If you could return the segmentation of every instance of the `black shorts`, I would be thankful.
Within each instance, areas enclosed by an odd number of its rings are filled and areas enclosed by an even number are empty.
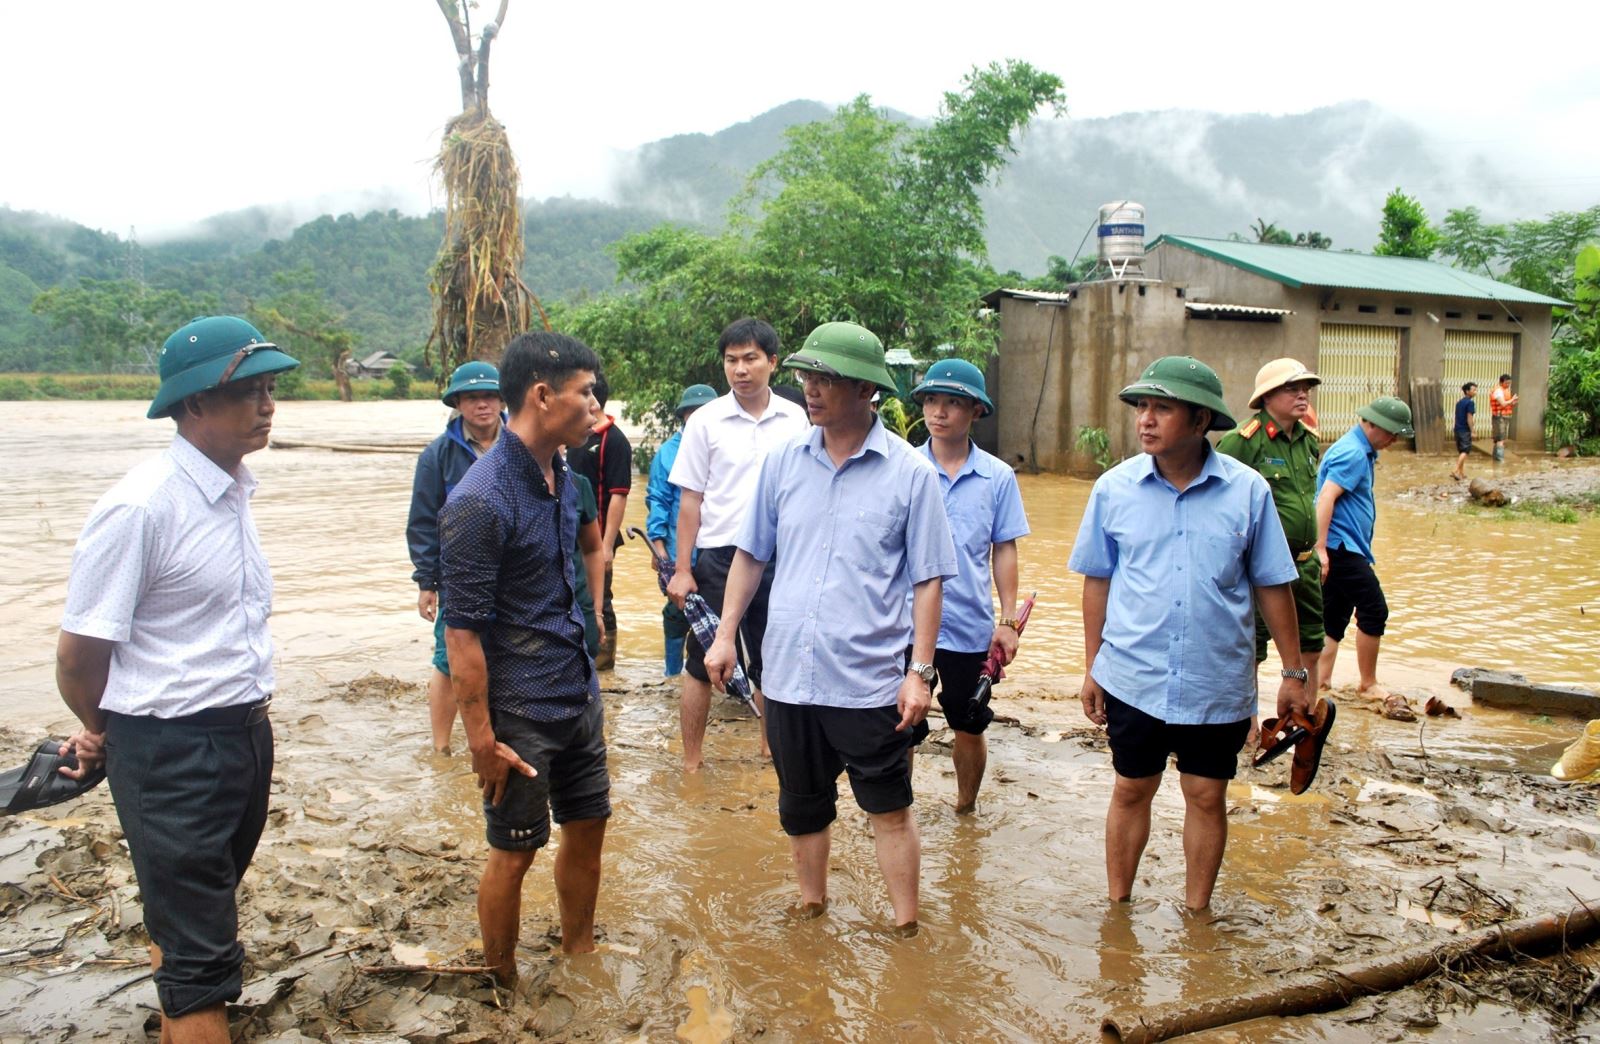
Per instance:
[[[780,824],[788,836],[810,835],[828,827],[837,816],[837,777],[846,770],[857,805],[870,814],[891,812],[910,806],[913,800],[909,751],[926,727],[896,731],[901,715],[895,705],[862,709],[790,704],[768,698],[765,704],[767,736],[780,786],[779,803]]]
[[[1169,755],[1176,754],[1178,772],[1211,779],[1230,780],[1235,777],[1238,756],[1249,736],[1250,719],[1220,724],[1170,725],[1105,692],[1108,737],[1113,757],[1113,767],[1119,776],[1136,779],[1159,775],[1165,770]]]
[[[1363,555],[1340,548],[1329,548],[1329,573],[1323,585],[1324,599],[1324,625],[1327,636],[1336,642],[1343,641],[1353,610],[1359,631],[1373,637],[1380,637],[1385,633],[1388,609],[1383,590],[1372,566]]]
[[[1472,434],[1470,430],[1467,431],[1455,431],[1454,434],[1456,449],[1458,453],[1470,453],[1472,448]]]
[[[933,690],[949,727],[956,731],[980,736],[994,720],[992,706],[986,703],[979,712],[973,712],[972,705],[979,677],[987,658],[987,653],[964,653],[936,648],[933,662],[937,673]],[[908,649],[906,659],[908,670],[912,655]]]
[[[107,718],[107,770],[114,801],[140,890],[146,930],[162,952],[162,965],[153,975],[161,1007],[166,1016],[177,1017],[240,998],[244,952],[238,941],[237,887],[251,860],[266,821],[274,754],[270,720],[250,725],[207,725],[112,713]]]
[[[549,840],[551,817],[558,825],[573,820],[602,819],[610,817],[609,784],[602,701],[595,698],[577,716],[553,722],[538,722],[514,714],[491,710],[491,722],[497,741],[505,743],[538,772],[532,779],[512,770],[500,806],[483,800],[488,845],[502,851],[527,851],[541,849]]]
[[[738,638],[745,665],[746,674],[757,689],[761,687],[762,665],[761,647],[766,627],[768,603],[777,561],[769,561],[764,570],[762,578],[741,621]],[[714,611],[721,616],[728,573],[737,550],[734,546],[700,549],[692,570],[698,591]],[[709,683],[709,676],[704,665],[704,650],[691,630],[685,641],[687,672],[697,680]]]

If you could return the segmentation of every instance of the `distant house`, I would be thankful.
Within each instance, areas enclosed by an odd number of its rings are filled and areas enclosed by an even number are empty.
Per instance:
[[[409,373],[414,373],[416,367],[388,351],[380,350],[360,359],[351,359],[345,363],[347,373],[354,379],[366,379],[386,377],[391,369],[397,365],[402,367]]]
[[[1502,373],[1511,373],[1520,396],[1511,441],[1529,450],[1541,449],[1550,351],[1552,308],[1564,302],[1434,262],[1165,234],[1148,246],[1141,274],[1072,286],[1061,294],[1000,288],[984,299],[1001,314],[1001,344],[988,386],[998,410],[991,439],[1004,459],[1056,471],[1085,470],[1091,462],[1076,446],[1079,428],[1105,428],[1114,459],[1137,452],[1132,413],[1115,396],[1157,357],[1190,354],[1216,369],[1236,420],[1250,416],[1246,405],[1258,367],[1274,358],[1292,356],[1317,371],[1323,382],[1314,394],[1320,436],[1330,442],[1354,425],[1356,408],[1381,395],[1395,395],[1411,403],[1418,433],[1412,447],[1422,452],[1443,452],[1449,436],[1446,417],[1466,380],[1489,388]],[[1488,409],[1480,408],[1477,417],[1487,439]]]

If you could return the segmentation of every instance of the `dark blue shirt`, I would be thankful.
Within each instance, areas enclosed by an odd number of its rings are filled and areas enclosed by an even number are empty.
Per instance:
[[[584,642],[584,624],[577,600],[570,552],[577,539],[579,493],[559,455],[554,462],[556,489],[552,495],[537,463],[516,435],[506,429],[498,442],[474,464],[451,493],[439,517],[446,626],[479,632],[488,666],[488,698],[491,708],[537,721],[557,721],[575,716],[598,695],[598,680]]]
[[[1455,405],[1455,417],[1454,428],[1455,432],[1467,433],[1471,431],[1472,425],[1472,416],[1476,412],[1475,401],[1472,397],[1463,395]]]

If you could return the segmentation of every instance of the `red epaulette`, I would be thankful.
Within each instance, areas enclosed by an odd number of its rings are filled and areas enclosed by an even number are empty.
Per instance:
[[[1279,430],[1274,422],[1268,420],[1266,427],[1266,432],[1269,438],[1275,438],[1278,433],[1279,435]]]

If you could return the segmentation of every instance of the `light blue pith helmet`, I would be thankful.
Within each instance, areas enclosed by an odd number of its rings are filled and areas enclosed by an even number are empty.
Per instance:
[[[488,362],[474,361],[462,364],[452,374],[450,383],[442,397],[442,403],[454,409],[460,394],[467,392],[490,392],[500,396],[500,388],[497,368]]]
[[[923,381],[912,390],[910,397],[920,405],[925,395],[932,394],[944,394],[972,399],[981,407],[979,417],[994,413],[994,407],[986,392],[986,384],[982,372],[972,363],[958,359],[946,359],[934,363],[925,374]]]

